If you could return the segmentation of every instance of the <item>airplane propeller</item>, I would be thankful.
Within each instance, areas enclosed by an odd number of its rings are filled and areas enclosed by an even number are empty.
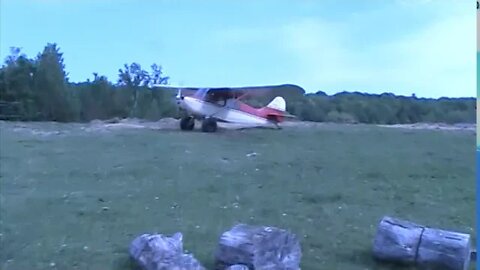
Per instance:
[[[181,88],[179,88],[175,97],[177,104],[179,104],[181,100],[185,99],[184,98],[182,94],[181,93]]]
[[[180,106],[179,106],[181,102],[184,98],[184,96],[182,94],[181,88],[178,88],[177,93],[175,96],[176,110],[177,114],[180,114],[182,110],[181,110]]]
[[[181,90],[183,88],[178,88],[177,93],[175,96],[170,98],[171,101],[175,103],[177,112],[181,111],[180,110],[180,106],[179,108],[178,104],[179,106],[182,99],[183,101],[184,97]],[[168,88],[168,86],[158,84],[154,84],[153,87],[164,87]]]

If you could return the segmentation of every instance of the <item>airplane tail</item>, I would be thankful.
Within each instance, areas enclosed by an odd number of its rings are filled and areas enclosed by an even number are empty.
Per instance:
[[[279,96],[278,96],[274,98],[266,107],[280,111],[285,112],[286,110],[286,103],[285,99]]]

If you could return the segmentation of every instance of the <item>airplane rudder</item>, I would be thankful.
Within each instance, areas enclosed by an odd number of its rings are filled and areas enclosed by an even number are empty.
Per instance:
[[[274,98],[266,107],[282,111],[286,111],[286,102],[284,98],[280,96],[278,96]]]

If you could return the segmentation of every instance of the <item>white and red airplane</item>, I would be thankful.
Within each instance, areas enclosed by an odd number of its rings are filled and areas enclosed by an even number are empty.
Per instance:
[[[182,94],[182,89],[178,89],[176,100],[178,106],[184,114],[180,121],[180,128],[183,130],[193,130],[195,125],[195,119],[201,120],[202,124],[201,128],[203,132],[215,132],[217,129],[217,121],[239,124],[247,126],[274,126],[279,128],[278,124],[288,118],[295,118],[286,111],[286,102],[284,98],[280,96],[275,97],[266,106],[259,108],[253,107],[242,101],[242,98],[264,94],[265,90],[248,90],[240,88],[200,88],[195,90],[187,89]]]

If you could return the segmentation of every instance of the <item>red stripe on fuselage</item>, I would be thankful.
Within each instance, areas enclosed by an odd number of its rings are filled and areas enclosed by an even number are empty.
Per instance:
[[[283,116],[284,116],[283,112],[272,108],[267,107],[259,108],[255,108],[248,105],[239,101],[237,101],[239,105],[240,110],[253,115],[264,118],[268,120],[273,120],[279,122],[283,121]]]

